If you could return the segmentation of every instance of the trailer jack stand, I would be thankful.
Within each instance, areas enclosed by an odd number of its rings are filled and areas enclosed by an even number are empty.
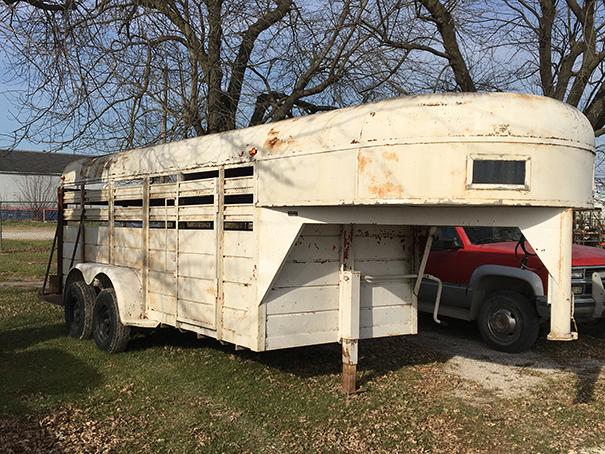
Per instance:
[[[353,364],[349,364],[343,363],[342,378],[342,388],[344,393],[349,395],[357,393],[356,381],[357,365]]]
[[[342,339],[342,361],[343,365],[342,374],[342,388],[344,393],[350,395],[358,392],[356,384],[357,363],[358,357],[358,341],[355,339]]]

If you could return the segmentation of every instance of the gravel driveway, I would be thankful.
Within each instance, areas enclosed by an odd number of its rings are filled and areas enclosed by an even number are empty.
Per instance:
[[[53,227],[47,228],[23,228],[17,229],[10,227],[12,228],[4,228],[2,231],[2,238],[10,240],[52,240],[54,236],[55,230]]]
[[[550,378],[559,378],[574,376],[580,381],[596,382],[599,376],[605,376],[605,364],[585,353],[562,364],[550,357],[541,353],[538,347],[526,352],[515,354],[510,354],[492,350],[483,343],[475,326],[470,323],[449,320],[451,324],[448,328],[437,326],[423,313],[420,318],[419,334],[410,338],[420,346],[442,354],[448,358],[445,362],[447,371],[463,379],[476,383],[502,397],[513,398],[532,393],[532,389],[543,384]],[[574,343],[554,343],[554,348],[563,350],[574,348]],[[540,339],[539,344],[547,343],[546,339]]]

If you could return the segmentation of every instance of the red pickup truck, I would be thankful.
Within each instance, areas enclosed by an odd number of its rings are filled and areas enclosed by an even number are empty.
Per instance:
[[[484,340],[495,349],[511,352],[519,352],[530,348],[538,338],[540,322],[549,318],[550,312],[546,299],[548,274],[546,269],[522,237],[519,229],[507,227],[441,227],[437,230],[425,272],[441,279],[443,286],[439,315],[476,322]],[[572,252],[572,291],[574,298],[574,318],[579,321],[595,320],[602,317],[605,292],[601,278],[605,278],[605,249],[596,248],[574,244]],[[419,310],[433,313],[437,283],[424,279],[419,296]]]

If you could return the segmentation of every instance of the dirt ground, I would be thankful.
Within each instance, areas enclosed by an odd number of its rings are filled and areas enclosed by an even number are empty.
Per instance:
[[[547,378],[584,377],[595,381],[605,378],[602,361],[588,357],[579,357],[566,360],[564,366],[536,348],[519,354],[510,354],[492,350],[483,343],[476,328],[470,323],[448,320],[448,327],[437,326],[424,316],[422,316],[419,334],[412,339],[420,346],[449,357],[445,364],[447,371],[465,380],[473,382],[503,398],[515,398],[530,394],[534,388],[544,385]],[[594,329],[580,329],[590,333],[581,335],[595,335]]]
[[[28,288],[40,289],[43,284],[43,280],[9,280],[5,281],[0,281],[0,289],[5,288],[13,288],[30,289]]]

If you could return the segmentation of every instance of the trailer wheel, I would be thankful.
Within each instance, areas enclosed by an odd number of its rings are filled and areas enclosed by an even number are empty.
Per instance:
[[[113,288],[105,288],[97,296],[94,307],[93,316],[93,337],[98,348],[109,353],[117,353],[125,350],[130,336],[130,328],[122,324],[120,320],[116,296]]]
[[[70,283],[67,289],[64,300],[64,316],[69,335],[74,338],[81,339],[88,339],[92,336],[93,316],[93,308],[96,296],[94,289],[83,281],[78,280]]]
[[[533,346],[539,336],[539,321],[538,316],[528,299],[519,293],[507,291],[503,291],[493,294],[487,298],[481,308],[478,320],[478,327],[485,342],[497,350],[514,353],[525,351]]]

